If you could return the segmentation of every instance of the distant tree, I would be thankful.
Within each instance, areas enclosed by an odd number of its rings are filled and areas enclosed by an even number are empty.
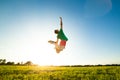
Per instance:
[[[6,64],[6,59],[0,59],[0,65],[2,65]]]
[[[16,65],[21,65],[19,61]]]
[[[6,65],[14,65],[14,62],[7,62]]]
[[[0,64],[2,61],[2,59],[0,59]]]
[[[6,59],[3,59],[3,60],[2,64],[6,64]]]
[[[23,65],[23,62],[19,63],[22,65]]]
[[[24,64],[27,65],[32,65],[34,64],[30,61],[28,61]]]
[[[0,65],[2,63],[2,59],[0,59]]]

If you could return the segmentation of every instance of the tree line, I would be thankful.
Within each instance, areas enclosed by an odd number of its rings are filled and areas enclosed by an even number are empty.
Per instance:
[[[24,62],[26,63],[20,62],[16,63],[12,61],[8,61],[5,59],[0,59],[0,65],[35,65],[30,61]]]
[[[16,63],[12,61],[8,61],[5,59],[0,59],[0,65],[25,65],[32,66],[30,65],[35,65],[37,64],[33,64],[32,61],[26,61],[25,63],[21,62]],[[103,64],[99,64],[97,65],[60,65],[58,66],[65,67],[87,67],[100,66],[120,66],[120,64],[109,64],[101,65]],[[53,64],[53,66],[54,66],[54,65]]]

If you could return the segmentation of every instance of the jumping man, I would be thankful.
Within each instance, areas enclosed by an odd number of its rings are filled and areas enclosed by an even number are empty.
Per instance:
[[[62,17],[60,17],[60,30],[56,29],[58,30],[54,30],[55,34],[57,34],[57,38],[56,42],[50,40],[50,41],[47,42],[54,43],[55,44],[55,48],[57,53],[58,53],[64,49],[66,45],[66,43],[68,40],[68,39],[64,33],[63,30],[63,26]]]

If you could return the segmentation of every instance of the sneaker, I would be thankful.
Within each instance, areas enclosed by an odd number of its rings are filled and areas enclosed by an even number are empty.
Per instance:
[[[47,41],[52,44],[55,44],[56,42],[51,40]]]

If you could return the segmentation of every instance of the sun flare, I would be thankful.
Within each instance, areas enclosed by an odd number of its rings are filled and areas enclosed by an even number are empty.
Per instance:
[[[48,40],[53,39],[53,40],[55,39],[51,37],[51,34],[46,34],[45,31],[39,31],[39,28],[34,28],[30,29],[28,28],[24,35],[22,35],[15,43],[14,41],[14,45],[13,47],[14,53],[21,54],[21,55],[18,59],[21,57],[23,60],[24,61],[30,60],[31,61],[35,64],[42,65],[60,65],[60,63],[58,62],[60,58],[61,54],[57,54],[54,48],[54,45],[49,44],[48,41]],[[15,59],[18,61],[20,60]]]

